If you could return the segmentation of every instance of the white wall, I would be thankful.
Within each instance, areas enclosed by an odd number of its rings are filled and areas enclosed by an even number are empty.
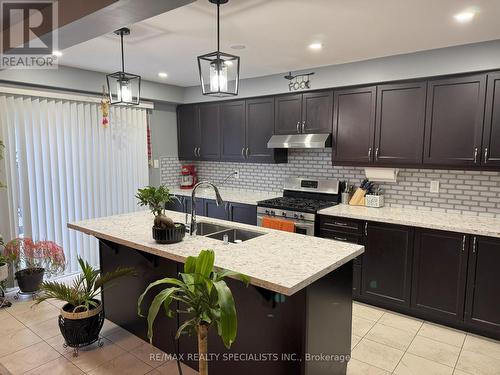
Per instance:
[[[175,105],[155,104],[155,109],[151,112],[150,119],[151,141],[153,161],[155,158],[159,161],[164,157],[177,157],[178,153],[177,148],[177,131],[176,110]],[[149,181],[150,185],[157,186],[160,184],[160,168],[154,168],[150,165],[149,172]]]
[[[315,75],[311,77],[312,89],[317,89],[405,79],[493,69],[500,69],[500,40],[433,50],[381,58],[345,64],[308,69],[302,72],[314,71]],[[286,73],[268,76],[241,80],[239,97],[245,97],[283,93],[288,92],[287,81],[283,77]],[[202,96],[199,85],[185,89],[183,102],[188,103],[214,100],[213,97]]]

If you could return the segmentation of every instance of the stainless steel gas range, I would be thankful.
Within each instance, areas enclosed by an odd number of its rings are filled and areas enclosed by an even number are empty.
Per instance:
[[[315,230],[316,213],[320,210],[338,204],[340,200],[339,185],[339,180],[316,179],[290,178],[285,181],[284,188],[283,197],[266,200],[257,202],[257,225],[262,227],[262,219],[266,216],[277,217],[294,222],[296,233],[314,236]]]

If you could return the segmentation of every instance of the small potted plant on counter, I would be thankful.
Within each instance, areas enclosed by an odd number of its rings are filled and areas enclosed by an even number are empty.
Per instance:
[[[78,348],[89,345],[99,340],[99,335],[103,325],[104,319],[104,310],[101,301],[97,298],[107,283],[107,287],[111,286],[110,282],[124,276],[135,275],[134,268],[125,268],[119,267],[115,270],[101,275],[99,271],[95,269],[88,263],[79,257],[78,260],[82,273],[74,280],[72,285],[68,285],[64,283],[52,281],[46,281],[41,284],[41,295],[36,299],[36,305],[48,299],[55,299],[67,303],[60,309],[60,315],[58,319],[60,331],[65,340],[65,345],[74,348],[74,355],[78,356]],[[102,346],[101,341],[98,346]]]
[[[174,312],[190,315],[188,319],[181,324],[175,337],[178,339],[182,333],[196,334],[198,338],[199,364],[199,375],[208,375],[208,331],[211,326],[215,326],[225,345],[229,349],[236,338],[237,332],[237,317],[233,294],[223,279],[229,276],[235,277],[248,284],[249,280],[247,276],[230,271],[224,271],[218,272],[214,271],[215,253],[211,250],[202,250],[197,257],[188,257],[184,266],[184,273],[180,273],[180,278],[164,278],[150,284],[138,300],[138,313],[142,318],[141,307],[143,299],[150,289],[162,284],[171,286],[162,290],[156,295],[151,303],[147,317],[148,327],[148,337],[152,344],[153,334],[153,323],[162,305],[167,316],[175,319],[175,314],[171,309],[172,305],[179,303],[179,309]]]
[[[5,247],[5,255],[14,261],[16,267],[15,278],[17,279],[19,287],[22,293],[36,293],[39,289],[45,275],[51,276],[64,272],[66,263],[63,248],[52,241],[34,241],[29,238],[18,238],[9,242]]]
[[[154,224],[152,230],[153,237],[157,243],[164,244],[169,244],[182,241],[185,235],[185,225],[181,223],[174,223],[173,220],[165,215],[165,207],[172,199],[168,188],[163,185],[157,188],[152,186],[148,186],[142,189],[138,189],[136,197],[139,201],[138,204],[141,206],[147,206],[154,215]]]

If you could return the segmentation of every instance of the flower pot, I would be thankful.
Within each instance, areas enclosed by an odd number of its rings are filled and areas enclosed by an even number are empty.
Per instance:
[[[8,279],[9,273],[8,264],[6,263],[0,263],[0,282]]]
[[[21,292],[26,293],[30,293],[37,292],[40,288],[41,284],[43,280],[45,269],[43,268],[30,268],[22,270],[15,272],[15,277],[18,283]]]
[[[61,314],[58,319],[60,331],[65,340],[66,345],[73,348],[78,348],[89,345],[97,341],[104,322],[104,313],[102,303],[97,300],[93,300],[99,304],[98,307],[88,310],[82,307],[75,309],[73,305],[67,304],[62,307],[60,311]]]
[[[186,230],[184,224],[178,223],[173,223],[176,225],[175,228],[166,228],[168,229],[158,228],[153,226],[152,233],[153,237],[157,243],[164,244],[169,244],[176,243],[182,241],[185,235]]]

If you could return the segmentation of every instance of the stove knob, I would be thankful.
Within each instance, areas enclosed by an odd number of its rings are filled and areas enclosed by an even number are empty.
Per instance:
[[[294,213],[294,218],[297,219],[298,218],[298,214]]]
[[[276,211],[272,210],[270,212],[271,215],[275,216],[275,212]]]
[[[285,217],[287,216],[286,212],[282,212],[282,216]]]
[[[267,214],[271,213],[269,211],[269,210],[266,209],[265,212]]]
[[[301,214],[300,213],[299,217],[302,221],[304,218],[305,217]]]

